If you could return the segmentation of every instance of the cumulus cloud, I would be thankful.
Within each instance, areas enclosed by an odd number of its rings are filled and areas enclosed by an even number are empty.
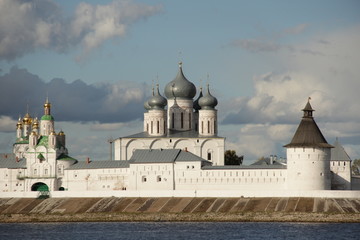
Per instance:
[[[41,117],[43,113],[42,107],[47,94],[52,105],[52,113],[56,120],[61,121],[71,121],[108,123],[121,122],[127,122],[142,117],[143,110],[142,105],[146,97],[145,91],[149,88],[144,84],[139,84],[127,82],[120,82],[112,84],[108,83],[104,83],[96,85],[89,85],[79,79],[68,84],[65,80],[59,78],[53,79],[49,82],[45,82],[37,76],[24,69],[13,67],[10,72],[0,76],[0,104],[1,114],[12,119],[17,119],[19,114],[23,115],[29,105],[29,113],[33,116]]]
[[[0,116],[0,132],[12,132],[14,131],[14,127],[16,126],[17,121],[16,121],[10,117],[8,116]]]
[[[270,154],[282,151],[282,145],[289,143],[302,116],[301,110],[305,105],[308,97],[312,97],[311,103],[315,111],[315,119],[328,142],[333,143],[337,136],[344,145],[350,156],[358,159],[360,155],[360,128],[359,124],[360,114],[359,96],[360,82],[360,69],[357,65],[360,61],[360,25],[345,29],[313,35],[303,42],[292,45],[294,51],[289,55],[284,51],[280,51],[281,47],[274,48],[273,60],[281,66],[280,70],[275,68],[273,72],[253,76],[254,94],[248,97],[239,97],[235,99],[229,99],[226,103],[226,111],[221,120],[224,126],[238,127],[239,131],[235,138],[226,138],[230,141],[229,145],[238,148],[239,154],[243,154],[247,157],[254,158],[261,156],[264,148]],[[251,148],[246,148],[246,143],[259,150],[258,154]],[[301,33],[303,27],[299,26],[296,32],[294,28],[293,33]],[[264,141],[269,143],[268,147],[264,147]],[[255,46],[252,52],[257,53]],[[278,142],[272,146],[271,142]]]
[[[63,52],[68,50],[73,47],[79,46],[82,50],[78,57],[80,59],[84,57],[95,48],[99,47],[107,40],[125,36],[129,27],[134,23],[138,21],[159,13],[161,10],[161,6],[152,6],[144,4],[136,3],[130,0],[116,0],[106,5],[93,5],[86,3],[80,3],[77,7],[73,16],[65,16],[60,6],[52,0],[35,0],[31,1],[19,0],[0,0],[0,60],[4,60],[11,61],[37,49],[50,49],[59,52]]]

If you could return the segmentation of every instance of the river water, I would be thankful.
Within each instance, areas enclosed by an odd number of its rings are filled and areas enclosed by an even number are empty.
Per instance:
[[[269,239],[347,239],[360,239],[360,223],[282,223],[274,222],[268,223],[246,222],[158,222],[85,222],[77,222],[75,223],[10,223],[8,224],[0,223],[0,239],[16,240],[17,239],[25,240],[30,239],[72,240],[79,239],[130,239],[139,240],[146,239],[167,240],[188,239],[209,240],[214,239],[218,240],[245,239],[260,240]]]

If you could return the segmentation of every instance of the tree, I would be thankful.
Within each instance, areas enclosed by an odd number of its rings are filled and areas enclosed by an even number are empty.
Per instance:
[[[232,150],[226,150],[225,153],[225,165],[241,165],[243,161],[243,154],[242,156],[238,156],[236,155],[236,151]]]
[[[360,159],[355,159],[352,163],[351,170],[353,175],[360,175]]]

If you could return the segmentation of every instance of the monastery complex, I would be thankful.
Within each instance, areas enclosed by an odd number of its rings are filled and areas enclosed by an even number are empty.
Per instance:
[[[66,137],[63,131],[55,132],[55,118],[51,115],[51,105],[48,98],[44,105],[44,115],[39,119],[33,119],[27,112],[16,124],[16,141],[13,145],[13,153],[0,154],[0,195],[15,193],[47,191],[52,195],[72,196],[76,193],[83,196],[97,195],[97,193],[105,193],[112,195],[130,196],[134,193],[149,192],[156,195],[162,192],[171,192],[174,196],[189,193],[196,194],[208,192],[221,197],[223,192],[230,192],[239,196],[260,193],[268,197],[277,192],[299,194],[310,191],[315,196],[330,195],[335,192],[340,196],[339,191],[348,192],[360,198],[360,188],[359,179],[351,176],[351,160],[337,140],[332,146],[327,142],[315,121],[313,115],[314,111],[309,101],[304,104],[303,115],[294,136],[286,146],[286,161],[279,161],[274,156],[247,166],[242,165],[236,166],[224,165],[225,138],[218,135],[217,107],[218,101],[212,94],[208,85],[204,91],[200,88],[197,93],[196,86],[185,77],[181,62],[176,77],[165,86],[164,92],[161,96],[158,84],[153,90],[152,96],[144,104],[145,112],[142,132],[115,139],[113,145],[114,159],[103,161],[79,161],[71,157],[66,146]]]

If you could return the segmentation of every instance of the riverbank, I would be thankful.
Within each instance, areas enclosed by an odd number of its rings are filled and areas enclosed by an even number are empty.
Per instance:
[[[18,223],[41,222],[307,222],[330,223],[360,223],[359,214],[334,214],[312,213],[269,213],[249,212],[247,213],[239,213],[235,214],[221,213],[151,213],[95,213],[73,214],[4,214],[0,215],[0,222],[5,223]]]
[[[176,222],[191,221],[205,222],[209,221],[224,222],[250,221],[257,222],[360,222],[360,199],[304,198],[121,198],[112,197],[108,198],[53,198],[43,199],[21,198],[0,198],[0,222],[14,223],[19,222],[93,222],[116,221],[172,221]]]

